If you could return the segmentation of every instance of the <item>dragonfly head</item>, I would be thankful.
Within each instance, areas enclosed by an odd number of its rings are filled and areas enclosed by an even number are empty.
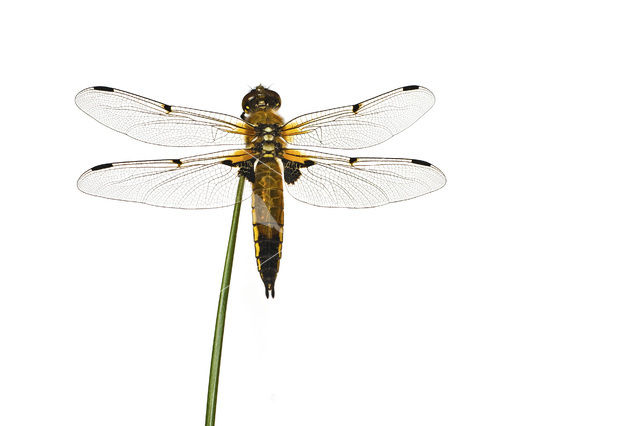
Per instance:
[[[278,110],[281,104],[281,99],[277,92],[268,89],[259,84],[258,86],[245,95],[242,102],[242,108],[244,113],[252,113],[261,110],[271,109]]]

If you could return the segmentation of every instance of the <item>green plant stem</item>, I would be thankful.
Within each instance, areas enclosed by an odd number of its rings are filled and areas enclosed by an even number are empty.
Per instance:
[[[219,377],[222,347],[226,313],[230,282],[235,248],[236,238],[244,184],[244,177],[240,177],[238,185],[227,249],[219,298],[214,337],[207,398],[205,426],[214,426],[215,422],[216,406],[219,383]]]

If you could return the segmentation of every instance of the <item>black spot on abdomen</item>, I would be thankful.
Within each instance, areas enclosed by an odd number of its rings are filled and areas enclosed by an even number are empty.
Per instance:
[[[279,239],[271,239],[259,238],[257,242],[259,249],[259,256],[257,256],[260,262],[259,272],[262,280],[265,285],[274,285],[278,271],[280,256],[279,249],[280,243]]]

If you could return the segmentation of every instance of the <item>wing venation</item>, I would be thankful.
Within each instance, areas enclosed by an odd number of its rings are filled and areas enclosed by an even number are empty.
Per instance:
[[[244,145],[246,136],[255,134],[252,126],[239,118],[224,114],[170,105],[124,91],[104,86],[95,86],[81,91],[76,97],[76,103],[80,109],[99,122],[110,128],[147,143],[168,146],[177,146]]]
[[[437,167],[423,160],[398,158],[352,157],[333,155],[309,151],[298,151],[288,150],[283,156],[284,160],[299,164],[294,172],[290,172],[287,188],[292,197],[309,204],[323,207],[368,208],[413,198],[438,190],[446,184],[446,177]]]
[[[315,112],[297,117],[285,124],[281,130],[282,135],[291,147],[318,147],[342,149],[352,149],[369,147],[383,142],[409,127],[432,107],[435,101],[433,93],[424,87],[416,86],[405,86],[359,103],[347,106]]]
[[[77,187],[85,193],[106,198],[143,203],[156,206],[187,209],[217,208],[235,204],[239,168],[234,166],[253,157],[249,152],[232,150],[177,159],[108,163],[93,167],[80,176]]]

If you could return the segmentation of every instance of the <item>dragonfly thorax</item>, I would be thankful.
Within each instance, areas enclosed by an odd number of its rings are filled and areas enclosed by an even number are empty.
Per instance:
[[[261,155],[268,155],[270,156],[280,154],[282,150],[282,144],[278,140],[274,140],[274,138],[268,139],[270,140],[265,139],[261,140],[262,141],[257,142],[254,149]]]
[[[276,144],[272,142],[263,142],[262,145],[262,151],[267,153],[271,153],[275,151],[276,149]]]
[[[280,126],[276,124],[258,124],[255,128],[256,134],[259,138],[267,141],[272,140],[280,136]]]
[[[280,126],[276,124],[259,124],[255,126],[256,136],[255,149],[264,154],[278,154],[282,148],[282,140],[280,137]]]

